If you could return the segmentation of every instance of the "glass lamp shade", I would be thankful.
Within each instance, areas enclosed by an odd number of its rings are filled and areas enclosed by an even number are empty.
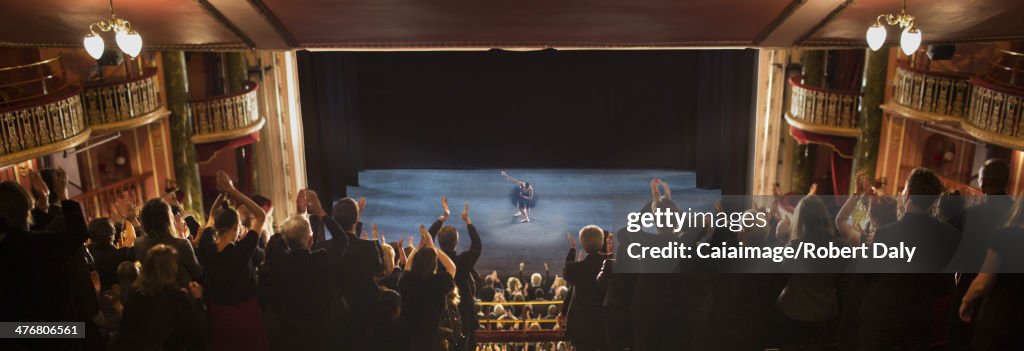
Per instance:
[[[100,36],[93,33],[90,33],[84,37],[83,43],[85,49],[89,55],[95,59],[99,59],[102,55],[104,51],[104,41]]]
[[[900,45],[903,53],[909,56],[916,52],[920,45],[922,40],[922,35],[920,30],[913,26],[911,26],[904,30],[901,36]]]
[[[866,33],[866,38],[868,45],[871,50],[876,51],[883,46],[887,35],[885,28],[878,23],[873,24],[875,25],[870,26]]]
[[[142,40],[140,35],[134,31],[130,32],[118,31],[115,36],[116,41],[122,52],[134,58],[140,53],[142,45]]]

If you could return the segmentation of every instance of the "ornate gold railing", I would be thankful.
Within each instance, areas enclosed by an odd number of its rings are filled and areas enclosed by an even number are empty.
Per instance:
[[[961,126],[966,132],[983,141],[1011,148],[1024,149],[1024,90],[1019,90],[991,83],[976,77],[969,80],[973,86],[970,107]]]
[[[247,89],[240,93],[189,101],[189,107],[193,120],[194,135],[191,140],[195,143],[207,143],[233,139],[256,132],[263,126],[264,120],[259,115],[257,101],[257,84],[251,81],[246,83]]]
[[[78,145],[86,140],[90,134],[90,130],[87,126],[82,108],[80,95],[81,89],[77,87],[71,87],[60,93],[49,94],[41,98],[23,101],[16,105],[0,108],[0,166],[14,163],[49,154]]]
[[[151,68],[138,77],[120,81],[97,83],[88,83],[83,87],[82,101],[88,122],[94,134],[98,134],[133,128],[150,123],[169,114],[160,99],[160,86],[155,68]]]
[[[890,102],[882,105],[883,109],[914,119],[930,122],[958,125],[967,113],[971,94],[971,85],[966,74],[939,72],[918,69],[902,63],[897,66],[894,77],[892,94]]]
[[[795,76],[789,81],[792,88],[789,111],[786,115],[787,121],[792,125],[803,130],[824,134],[849,137],[856,137],[860,135],[858,127],[858,112],[860,93],[853,91],[843,91],[806,86],[801,83],[802,76]]]
[[[85,192],[73,198],[82,205],[84,213],[89,220],[102,217],[110,217],[111,211],[114,207],[115,201],[120,198],[124,198],[140,206],[147,198],[145,191],[145,182],[152,176],[152,172],[147,172],[142,174],[118,181],[114,183],[95,189]]]

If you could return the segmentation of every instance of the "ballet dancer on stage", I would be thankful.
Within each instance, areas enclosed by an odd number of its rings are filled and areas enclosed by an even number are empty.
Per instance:
[[[531,208],[535,206],[536,200],[533,187],[529,182],[517,179],[508,175],[506,172],[502,171],[500,174],[508,180],[516,185],[510,193],[510,198],[512,202],[517,208],[517,212],[515,216],[524,218],[520,222],[530,222],[530,217],[529,217]]]

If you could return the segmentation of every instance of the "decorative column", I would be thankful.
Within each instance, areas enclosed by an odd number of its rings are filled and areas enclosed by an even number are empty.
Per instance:
[[[244,90],[244,84],[248,79],[248,64],[246,60],[245,53],[241,52],[229,52],[224,54],[226,70],[226,74],[225,74],[228,85],[229,93],[238,93]]]
[[[237,172],[241,189],[250,194],[257,194],[260,190],[256,179],[255,164],[257,162],[254,154],[252,145],[245,145],[234,149]],[[248,73],[248,64],[245,52],[228,52],[223,54],[225,62],[225,77],[228,87],[228,93],[232,94],[243,92],[245,82],[249,80]]]
[[[187,210],[195,214],[203,215],[204,211],[199,176],[199,170],[194,145],[191,140],[193,132],[192,122],[188,107],[188,79],[184,51],[165,51],[161,53],[167,102],[167,107],[171,112],[168,118],[172,153],[176,182],[179,188],[185,194],[183,204]]]
[[[855,172],[863,172],[872,179],[875,177],[883,115],[880,105],[884,103],[890,50],[884,49],[876,51],[866,50],[866,59],[864,73],[864,85],[862,90],[860,127],[862,134],[861,138],[856,147],[854,166]],[[856,187],[856,182],[851,180],[851,187]]]
[[[796,144],[793,149],[793,159],[791,191],[803,194],[808,192],[813,179],[815,164],[814,164],[816,149],[816,145],[812,144]],[[801,55],[801,64],[803,68],[803,81],[805,85],[823,87],[825,60],[826,50],[805,50]],[[787,138],[793,138],[786,132]]]

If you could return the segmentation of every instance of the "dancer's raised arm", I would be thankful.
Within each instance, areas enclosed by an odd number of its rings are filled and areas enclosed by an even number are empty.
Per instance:
[[[521,183],[522,181],[513,177],[509,175],[504,171],[501,171],[500,175],[504,177],[509,181],[515,183]]]

